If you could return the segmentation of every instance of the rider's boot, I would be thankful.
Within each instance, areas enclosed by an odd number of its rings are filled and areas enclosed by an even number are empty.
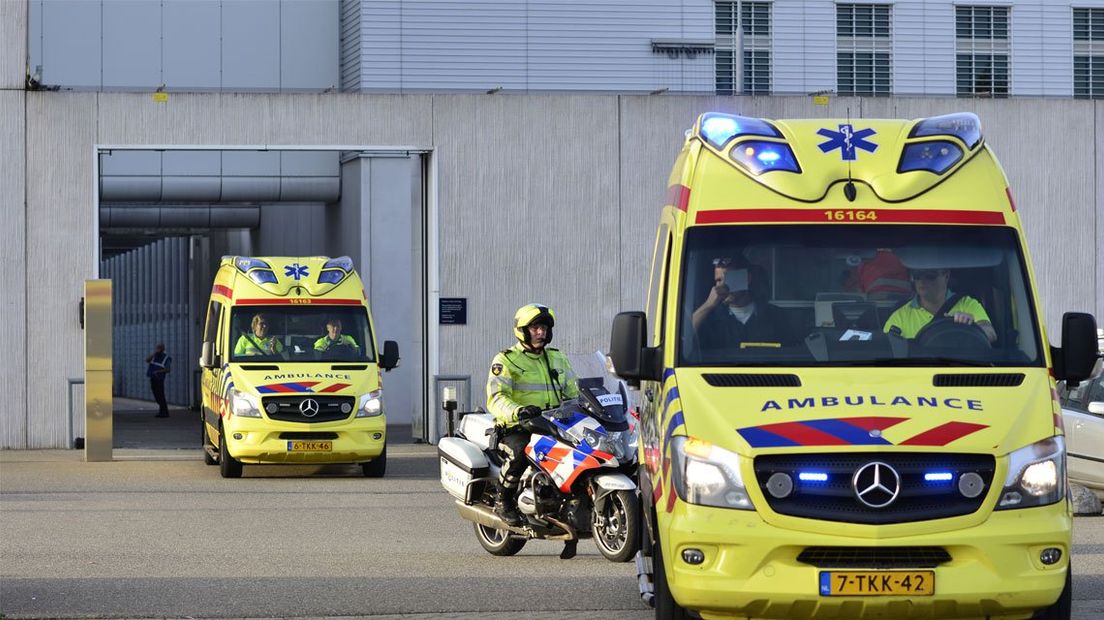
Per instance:
[[[564,547],[560,553],[559,558],[564,560],[573,558],[576,554],[578,540],[569,540],[565,542]]]
[[[499,483],[496,490],[495,506],[494,511],[504,522],[513,527],[517,527],[523,524],[523,519],[516,506],[515,494],[515,490],[508,488]]]

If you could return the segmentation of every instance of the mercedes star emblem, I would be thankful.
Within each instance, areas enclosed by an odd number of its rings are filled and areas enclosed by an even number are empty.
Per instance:
[[[889,465],[883,462],[870,462],[859,468],[853,476],[852,485],[857,498],[865,505],[872,508],[884,508],[894,502],[900,491],[900,478],[898,473]]]
[[[319,411],[319,405],[316,400],[308,398],[302,401],[299,407],[300,413],[305,417],[314,417]]]

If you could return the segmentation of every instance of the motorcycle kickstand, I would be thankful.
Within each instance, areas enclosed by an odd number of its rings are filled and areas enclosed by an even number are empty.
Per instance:
[[[573,558],[576,556],[578,540],[574,539],[575,540],[568,540],[564,542],[564,546],[559,556],[560,559],[565,560]]]

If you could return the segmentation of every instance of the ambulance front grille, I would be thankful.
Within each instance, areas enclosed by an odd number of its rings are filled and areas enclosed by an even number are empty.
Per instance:
[[[779,514],[820,520],[862,524],[889,524],[939,519],[971,514],[977,511],[990,491],[994,476],[995,458],[989,455],[946,453],[859,453],[821,454],[774,454],[755,457],[754,466],[757,483],[770,508]],[[899,475],[899,493],[881,508],[861,502],[853,480],[858,469],[876,462],[888,466]],[[980,477],[980,487],[960,484],[964,475],[973,473]],[[864,495],[873,504],[884,503],[888,495]],[[892,475],[882,469],[880,481],[891,487]],[[865,489],[871,486],[869,479],[859,485]],[[969,498],[961,488],[977,495]]]
[[[796,558],[800,562],[824,569],[901,569],[932,568],[951,561],[951,556],[944,548],[931,546],[895,547],[839,547],[818,546],[805,548]]]
[[[347,419],[351,416],[356,403],[353,396],[297,395],[295,396],[270,396],[262,398],[262,405],[268,418],[275,420],[308,423],[328,422]],[[312,406],[303,407],[303,401],[312,400],[317,406],[316,413],[312,415],[304,415],[304,411],[308,414],[315,410]]]

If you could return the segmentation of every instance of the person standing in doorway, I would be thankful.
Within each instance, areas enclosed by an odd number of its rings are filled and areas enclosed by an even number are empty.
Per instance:
[[[171,367],[171,357],[165,351],[165,346],[162,342],[156,345],[155,352],[146,358],[147,366],[147,376],[150,380],[151,388],[155,399],[159,406],[159,411],[156,417],[161,418],[169,417],[168,409],[165,394],[165,378]]]

